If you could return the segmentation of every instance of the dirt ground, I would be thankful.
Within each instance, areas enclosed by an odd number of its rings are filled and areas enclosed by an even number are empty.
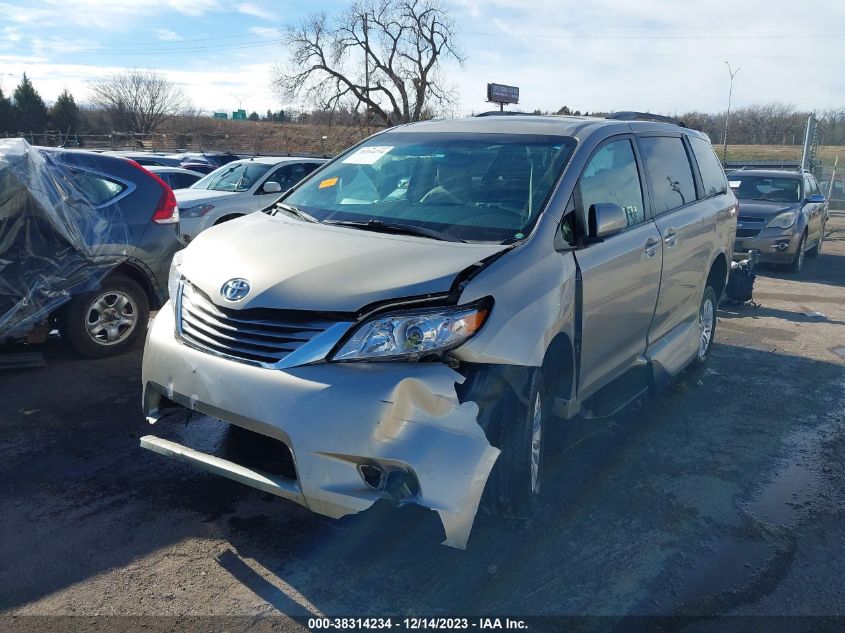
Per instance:
[[[137,439],[149,431],[140,414],[140,348],[122,357],[96,362],[77,360],[55,340],[44,346],[47,368],[0,373],[0,615],[29,615],[292,615],[601,615],[612,621],[623,615],[701,616],[684,622],[688,630],[720,630],[714,615],[844,615],[845,539],[845,214],[832,214],[823,255],[807,261],[801,276],[762,267],[754,295],[760,306],[720,310],[713,354],[705,370],[689,371],[662,394],[610,420],[571,422],[555,439],[543,506],[532,523],[503,525],[480,515],[466,552],[444,547],[437,515],[421,509],[378,508],[338,521],[319,517],[298,506],[140,449]]]

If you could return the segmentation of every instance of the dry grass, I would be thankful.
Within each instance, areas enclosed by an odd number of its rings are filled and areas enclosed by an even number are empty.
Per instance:
[[[727,160],[791,160],[800,161],[802,153],[802,146],[753,145],[728,145]],[[818,151],[823,164],[832,164],[836,156],[840,156],[840,163],[845,162],[845,146],[821,146]],[[721,146],[716,146],[717,152],[721,157]]]

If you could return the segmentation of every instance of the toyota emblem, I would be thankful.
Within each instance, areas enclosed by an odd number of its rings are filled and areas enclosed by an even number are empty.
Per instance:
[[[233,278],[224,283],[220,291],[222,296],[229,301],[239,301],[246,297],[250,289],[250,285],[245,279],[239,278]]]

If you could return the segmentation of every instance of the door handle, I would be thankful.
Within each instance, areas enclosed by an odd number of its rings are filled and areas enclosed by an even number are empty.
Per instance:
[[[676,245],[677,240],[678,236],[677,230],[673,229],[668,229],[666,234],[664,238],[664,242],[668,247],[672,247]]]
[[[657,251],[659,245],[659,241],[654,239],[650,237],[647,241],[645,245],[645,253],[648,258],[654,257]]]

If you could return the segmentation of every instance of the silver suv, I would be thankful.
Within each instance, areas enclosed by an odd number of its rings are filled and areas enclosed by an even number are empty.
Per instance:
[[[713,341],[716,306],[725,286],[736,232],[736,200],[706,136],[675,124],[655,121],[535,116],[491,116],[410,124],[379,133],[326,164],[268,209],[205,231],[175,258],[170,279],[171,305],[161,310],[150,330],[143,362],[143,405],[148,421],[165,431],[189,409],[228,423],[233,434],[259,439],[272,458],[261,466],[152,435],[141,438],[142,446],[302,504],[331,518],[359,512],[380,499],[423,505],[439,513],[449,546],[465,547],[480,502],[505,517],[529,517],[539,501],[549,426],[573,416],[606,417],[649,390],[656,390],[691,363],[704,363]]]

